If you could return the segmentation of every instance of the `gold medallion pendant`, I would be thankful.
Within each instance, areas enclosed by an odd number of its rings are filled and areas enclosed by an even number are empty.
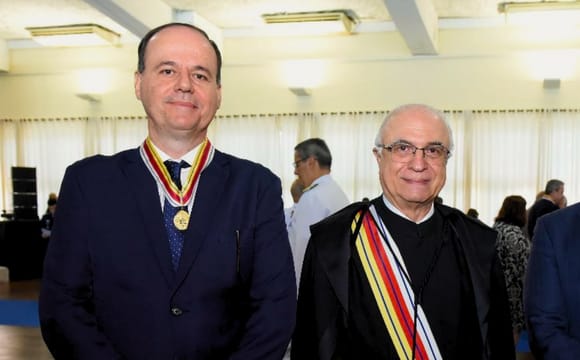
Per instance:
[[[177,229],[182,231],[187,229],[190,217],[187,211],[180,209],[176,214],[173,219],[174,224]]]

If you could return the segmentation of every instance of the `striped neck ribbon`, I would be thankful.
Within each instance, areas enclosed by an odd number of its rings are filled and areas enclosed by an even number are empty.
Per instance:
[[[198,185],[201,172],[211,163],[214,155],[215,149],[209,140],[205,138],[191,165],[186,181],[181,190],[176,186],[164,164],[151,142],[149,136],[143,143],[140,148],[140,154],[148,169],[162,189],[166,197],[173,207],[182,207],[194,200]]]
[[[366,212],[360,211],[352,222],[351,230],[354,234],[358,228],[357,224],[362,221],[355,242],[356,249],[385,326],[400,359],[411,360],[441,360],[442,358],[426,317],[421,306],[415,303],[415,295],[403,259],[395,242],[373,206]]]

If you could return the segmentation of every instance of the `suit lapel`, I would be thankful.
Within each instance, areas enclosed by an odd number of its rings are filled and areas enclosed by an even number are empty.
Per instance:
[[[190,217],[190,222],[186,233],[177,276],[179,283],[188,274],[198,255],[203,245],[207,240],[209,232],[219,226],[218,219],[217,209],[225,189],[225,185],[228,179],[229,171],[228,161],[222,153],[216,150],[213,160],[207,168],[201,173],[199,185],[196,193]]]
[[[156,182],[146,167],[140,156],[139,151],[136,150],[128,153],[126,160],[127,166],[121,166],[126,175],[128,183],[142,219],[142,225],[145,229],[145,233],[157,260],[158,265],[162,272],[167,282],[168,286],[172,286],[174,279],[173,269],[171,267],[171,262],[167,236],[167,233],[163,224],[163,218],[159,194]]]

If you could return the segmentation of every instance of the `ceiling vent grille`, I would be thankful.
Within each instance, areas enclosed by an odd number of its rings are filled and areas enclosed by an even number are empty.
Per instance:
[[[283,13],[262,14],[262,17],[266,24],[285,24],[308,23],[341,23],[346,33],[351,33],[358,21],[356,16],[352,11],[342,10],[333,10],[331,11],[309,12]]]
[[[118,45],[120,38],[119,34],[105,27],[95,24],[74,24],[67,25],[40,27],[30,27],[26,28],[30,33],[34,40],[46,46],[67,46],[90,45]]]

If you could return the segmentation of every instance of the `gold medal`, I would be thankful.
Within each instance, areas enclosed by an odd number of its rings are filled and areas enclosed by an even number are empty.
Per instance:
[[[190,217],[187,211],[180,209],[176,214],[173,219],[174,224],[177,229],[182,231],[187,229]]]

